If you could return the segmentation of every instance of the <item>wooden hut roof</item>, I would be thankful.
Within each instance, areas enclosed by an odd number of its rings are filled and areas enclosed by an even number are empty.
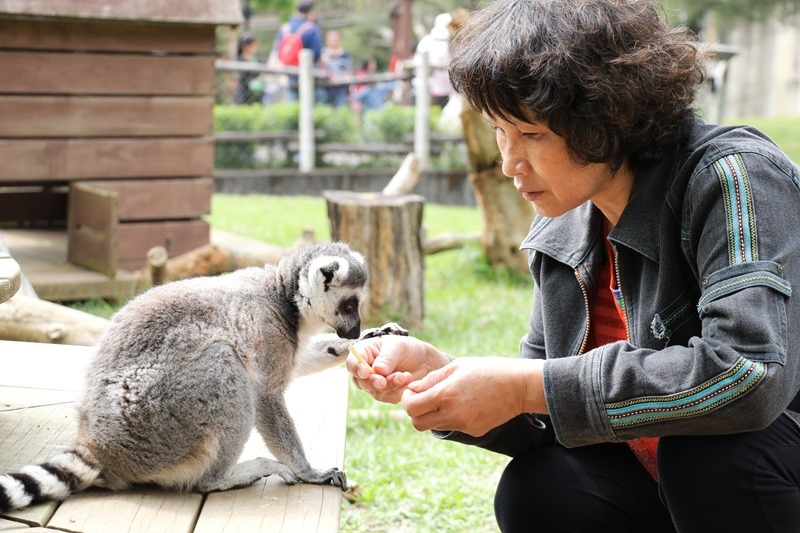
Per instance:
[[[45,17],[125,21],[139,21],[196,24],[224,24],[237,25],[242,23],[242,8],[239,0],[141,0],[131,1],[109,0],[0,0],[0,16]]]

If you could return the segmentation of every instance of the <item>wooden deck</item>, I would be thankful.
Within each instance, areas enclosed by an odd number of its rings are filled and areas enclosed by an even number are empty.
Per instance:
[[[91,532],[103,533],[121,531],[132,532],[205,533],[238,532],[338,532],[342,493],[338,487],[303,484],[289,486],[273,475],[243,489],[208,494],[172,492],[153,487],[145,487],[123,492],[112,492],[96,489],[76,494],[62,502],[51,502],[0,515],[0,530]],[[40,462],[71,445],[76,432],[74,403],[92,348],[0,341],[0,472],[13,472],[23,465]],[[347,375],[345,369],[338,368],[296,380],[287,392],[287,403],[296,423],[311,464],[318,468],[343,467],[347,402]],[[255,432],[243,452],[242,460],[260,456],[271,456]]]
[[[118,270],[116,276],[112,278],[104,274],[75,265],[67,261],[67,233],[65,229],[3,229],[2,236],[12,256],[19,264],[25,277],[29,280],[40,299],[51,301],[71,301],[98,298],[116,299],[123,302],[137,293],[138,276],[131,271]]]

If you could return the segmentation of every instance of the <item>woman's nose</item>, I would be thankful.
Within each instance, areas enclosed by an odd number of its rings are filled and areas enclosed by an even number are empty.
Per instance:
[[[518,175],[527,173],[529,171],[530,167],[524,152],[514,149],[514,145],[510,146],[507,144],[501,151],[502,162],[501,169],[505,176],[512,178]]]

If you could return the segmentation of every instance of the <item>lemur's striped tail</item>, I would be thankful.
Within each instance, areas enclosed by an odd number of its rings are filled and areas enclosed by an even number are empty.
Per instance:
[[[93,465],[88,449],[66,451],[53,457],[43,464],[25,466],[16,473],[0,475],[0,512],[22,508],[45,501],[65,498],[72,493],[83,490],[96,483],[101,475],[100,470]]]

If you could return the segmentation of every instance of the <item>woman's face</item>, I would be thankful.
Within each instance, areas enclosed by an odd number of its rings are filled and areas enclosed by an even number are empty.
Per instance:
[[[542,123],[534,122],[508,121],[483,115],[495,131],[498,146],[503,157],[502,172],[514,180],[514,184],[525,200],[531,202],[539,214],[549,217],[556,217],[590,200],[600,209],[614,225],[628,200],[634,176],[624,167],[615,174],[609,164],[592,163],[584,165],[575,162],[569,154],[564,140]]]

